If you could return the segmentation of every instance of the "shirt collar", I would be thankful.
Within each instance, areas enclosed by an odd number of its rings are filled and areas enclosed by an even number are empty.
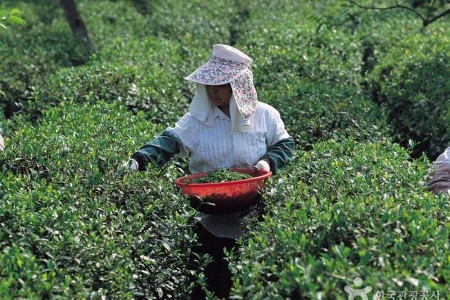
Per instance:
[[[229,117],[216,106],[214,104],[212,114],[212,118],[213,120],[218,117],[218,118],[226,120],[231,120],[230,117]]]

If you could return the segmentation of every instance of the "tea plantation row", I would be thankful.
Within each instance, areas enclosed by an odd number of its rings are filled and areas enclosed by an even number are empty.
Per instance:
[[[39,1],[15,1],[27,17],[28,27],[0,33],[2,40],[0,89],[3,93],[0,101],[7,116],[0,123],[8,147],[0,156],[0,298],[182,299],[187,297],[193,274],[186,266],[194,240],[190,220],[194,213],[172,182],[186,171],[186,161],[174,160],[162,169],[152,169],[143,173],[124,173],[119,166],[142,144],[173,123],[186,111],[195,88],[182,79],[209,57],[212,43],[232,43],[254,58],[253,70],[259,99],[277,107],[297,145],[294,161],[269,181],[266,195],[267,211],[263,220],[250,220],[239,257],[230,257],[234,286],[231,299],[347,299],[346,285],[354,287],[353,280],[358,277],[377,294],[403,291],[447,295],[449,276],[449,197],[431,195],[425,187],[431,162],[425,157],[411,160],[424,151],[433,159],[449,142],[448,58],[449,48],[446,19],[421,31],[415,16],[399,11],[359,15],[356,22],[344,21],[353,9],[342,6],[343,2],[257,1],[247,2],[154,1],[76,1],[98,50],[92,57],[75,41],[57,5],[44,5]],[[411,139],[419,145],[409,150],[397,145]]]
[[[345,286],[352,286],[355,278],[363,278],[364,287],[372,286],[372,293],[368,296],[387,294],[392,291],[398,296],[402,291],[422,293],[423,288],[445,298],[450,273],[448,266],[448,198],[435,196],[423,191],[423,181],[426,176],[428,165],[426,161],[410,161],[404,150],[388,142],[360,143],[353,140],[347,140],[339,143],[333,141],[317,143],[313,150],[298,155],[282,178],[275,179],[272,197],[267,197],[268,213],[266,220],[252,225],[246,237],[245,247],[232,266],[235,273],[235,299],[346,299]]]
[[[212,5],[197,1],[132,1],[135,6],[126,1],[97,1],[95,5],[87,1],[78,1],[80,10],[98,50],[95,58],[87,58],[85,49],[74,41],[57,3],[43,6],[41,0],[19,2],[29,23],[24,30],[0,32],[3,45],[0,50],[2,74],[0,89],[3,94],[0,103],[7,116],[23,111],[35,119],[44,102],[58,103],[66,91],[78,98],[90,97],[111,101],[120,98],[133,108],[145,109],[157,102],[162,109],[161,99],[182,99],[184,109],[192,96],[192,87],[186,87],[182,79],[207,58],[213,43],[232,43],[255,58],[254,70],[257,87],[262,99],[267,102],[284,103],[286,98],[297,101],[307,92],[301,86],[320,83],[328,89],[324,93],[333,97],[342,90],[375,103],[383,111],[390,126],[388,135],[405,147],[412,138],[416,146],[411,154],[416,158],[424,152],[433,160],[450,142],[448,110],[450,106],[448,72],[449,37],[445,30],[449,19],[444,18],[424,29],[420,29],[420,20],[408,11],[396,10],[362,12],[356,7],[348,6],[348,1],[337,1],[333,4],[323,1],[298,2],[286,0],[274,2],[265,0],[247,2],[237,1],[229,2],[217,1]],[[41,81],[60,68],[85,64],[75,75],[72,71],[62,71],[51,84],[42,86],[47,80]],[[78,85],[65,88],[59,83],[67,81]],[[26,101],[38,98],[38,103],[30,107]],[[5,1],[5,5],[16,5],[16,1]],[[99,87],[104,78],[106,85]],[[222,18],[223,13],[231,17]],[[165,53],[166,46],[171,54]]]

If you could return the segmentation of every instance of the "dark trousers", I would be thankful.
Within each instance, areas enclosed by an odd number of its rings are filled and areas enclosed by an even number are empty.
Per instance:
[[[212,257],[212,261],[208,264],[204,270],[207,288],[209,291],[213,292],[216,297],[226,299],[230,292],[232,285],[232,274],[228,267],[228,261],[225,259],[224,248],[228,251],[236,251],[238,248],[238,243],[234,239],[219,237],[212,234],[199,223],[194,224],[194,231],[197,236],[198,245],[192,248],[192,252],[196,253],[200,255],[208,254]],[[198,300],[205,299],[205,293],[202,289],[201,286],[196,283],[191,294],[191,300]]]

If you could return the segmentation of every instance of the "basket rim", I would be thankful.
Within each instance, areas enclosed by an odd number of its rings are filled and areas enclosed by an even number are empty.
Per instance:
[[[223,182],[207,183],[185,183],[185,179],[192,179],[204,177],[214,171],[208,172],[201,172],[181,177],[176,179],[175,182],[179,187],[186,187],[190,186],[195,187],[213,187],[235,185],[245,183],[255,182],[264,180],[272,176],[272,171],[258,170],[255,177],[250,178]],[[255,174],[255,170],[248,168],[231,168],[227,170],[235,172],[251,174]]]

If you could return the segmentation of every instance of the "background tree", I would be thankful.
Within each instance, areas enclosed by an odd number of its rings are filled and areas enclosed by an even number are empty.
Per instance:
[[[88,30],[77,9],[76,4],[74,0],[60,0],[60,4],[64,11],[65,18],[69,24],[72,31],[75,37],[82,39],[86,44],[90,51],[94,51],[94,46],[89,34]]]
[[[441,18],[442,18],[450,14],[450,3],[446,0],[408,0],[400,1],[398,0],[380,1],[375,6],[374,1],[357,1],[351,0],[350,4],[355,6],[364,10],[387,10],[400,9],[409,11],[415,15],[422,20],[423,27],[425,27]]]

